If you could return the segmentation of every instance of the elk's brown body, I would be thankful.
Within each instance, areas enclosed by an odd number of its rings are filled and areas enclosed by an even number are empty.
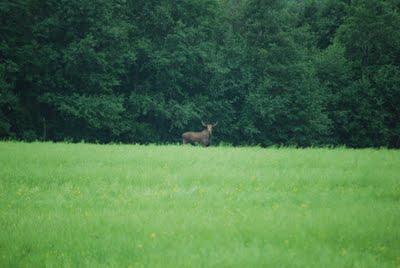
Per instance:
[[[186,132],[182,134],[182,138],[183,144],[192,143],[197,143],[201,144],[206,147],[210,145],[211,143],[212,128],[216,126],[218,124],[204,124],[202,121],[202,125],[207,128],[200,132]]]

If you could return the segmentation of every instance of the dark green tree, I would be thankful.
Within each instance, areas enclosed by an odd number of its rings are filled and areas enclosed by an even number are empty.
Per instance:
[[[201,120],[211,122],[220,121],[213,140],[235,144],[288,145],[346,145],[354,147],[385,146],[400,147],[399,104],[400,55],[399,6],[398,1],[362,0],[281,1],[275,0],[145,0],[60,0],[17,0],[0,2],[0,137],[27,140],[62,140],[100,142],[178,142],[183,131],[201,129]]]

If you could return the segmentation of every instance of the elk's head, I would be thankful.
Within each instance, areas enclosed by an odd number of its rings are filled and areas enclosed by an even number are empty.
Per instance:
[[[214,124],[205,124],[203,121],[201,122],[203,126],[207,129],[207,130],[211,135],[213,127],[217,126],[218,122],[217,122]]]

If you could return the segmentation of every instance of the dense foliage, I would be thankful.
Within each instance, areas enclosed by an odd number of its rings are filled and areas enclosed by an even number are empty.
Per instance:
[[[400,147],[400,6],[397,0],[311,0],[307,1],[283,0],[16,0],[0,2],[0,138],[111,142],[179,142],[182,131],[201,129],[200,121],[220,121],[215,133],[215,140],[236,144],[279,144],[305,146],[314,145],[345,145],[353,147],[387,146]]]

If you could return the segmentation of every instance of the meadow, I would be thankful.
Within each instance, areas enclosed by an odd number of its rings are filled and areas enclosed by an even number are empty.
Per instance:
[[[400,267],[400,151],[381,149],[311,148],[307,149],[243,147],[203,147],[174,145],[100,145],[88,144],[0,142],[0,267],[255,267]]]

